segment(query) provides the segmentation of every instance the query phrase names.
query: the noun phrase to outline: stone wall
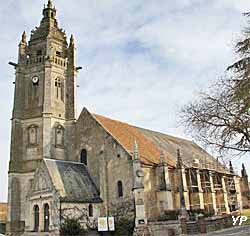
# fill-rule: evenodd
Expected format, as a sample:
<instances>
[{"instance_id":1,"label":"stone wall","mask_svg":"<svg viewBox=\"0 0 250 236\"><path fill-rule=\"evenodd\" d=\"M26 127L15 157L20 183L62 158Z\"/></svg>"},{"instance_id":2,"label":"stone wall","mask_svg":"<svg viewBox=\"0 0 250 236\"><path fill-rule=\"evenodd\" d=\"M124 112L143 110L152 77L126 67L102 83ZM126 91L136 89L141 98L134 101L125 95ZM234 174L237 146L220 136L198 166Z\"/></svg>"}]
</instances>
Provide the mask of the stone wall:
<instances>
[{"instance_id":1,"label":"stone wall","mask_svg":"<svg viewBox=\"0 0 250 236\"><path fill-rule=\"evenodd\" d=\"M157 218L160 214L159 210L157 206L157 195L156 176L155 169L154 169L151 167L145 167L143 168L144 174L144 183L145 201L145 205L146 215L149 220L151 219L153 220Z\"/></svg>"},{"instance_id":2,"label":"stone wall","mask_svg":"<svg viewBox=\"0 0 250 236\"><path fill-rule=\"evenodd\" d=\"M79 219L79 221L85 229L89 228L93 230L96 230L97 228L97 220L100 215L100 209L102 204L92 204L93 208L93 216L90 217L89 214L88 210L89 208L89 204L66 203L62 203L61 206L61 216L62 221L68 218L71 219Z\"/></svg>"},{"instance_id":3,"label":"stone wall","mask_svg":"<svg viewBox=\"0 0 250 236\"><path fill-rule=\"evenodd\" d=\"M23 174L18 174L10 173L9 176L9 181L8 202L8 222L12 223L11 224L7 224L7 231L12 230L10 231L15 232L24 231L26 217L27 211L29 208L27 199L27 195L31 189L31 181L30 181L33 177L33 173Z\"/></svg>"},{"instance_id":4,"label":"stone wall","mask_svg":"<svg viewBox=\"0 0 250 236\"><path fill-rule=\"evenodd\" d=\"M157 222L149 223L149 225L148 225L153 236L177 236L181 234L181 227L179 221L167 221L163 222Z\"/></svg>"},{"instance_id":5,"label":"stone wall","mask_svg":"<svg viewBox=\"0 0 250 236\"><path fill-rule=\"evenodd\" d=\"M85 108L80 116L76 125L76 148L74 160L78 162L80 161L81 150L85 149L87 152L87 168L96 185L100 191L100 195L104 202L103 207L100 214L103 216L107 216L112 210L112 206L118 205L124 203L130 202L134 199L132 191L133 183L133 177L132 160L129 154L94 118ZM117 185L118 181L121 181L123 186L123 197L118 197ZM129 208L133 210L133 205Z\"/></svg>"},{"instance_id":6,"label":"stone wall","mask_svg":"<svg viewBox=\"0 0 250 236\"><path fill-rule=\"evenodd\" d=\"M231 215L226 215L224 216L223 216L211 218L206 219L206 231L209 232L210 232L226 228L231 227L233 226L233 222L232 217Z\"/></svg>"}]
</instances>

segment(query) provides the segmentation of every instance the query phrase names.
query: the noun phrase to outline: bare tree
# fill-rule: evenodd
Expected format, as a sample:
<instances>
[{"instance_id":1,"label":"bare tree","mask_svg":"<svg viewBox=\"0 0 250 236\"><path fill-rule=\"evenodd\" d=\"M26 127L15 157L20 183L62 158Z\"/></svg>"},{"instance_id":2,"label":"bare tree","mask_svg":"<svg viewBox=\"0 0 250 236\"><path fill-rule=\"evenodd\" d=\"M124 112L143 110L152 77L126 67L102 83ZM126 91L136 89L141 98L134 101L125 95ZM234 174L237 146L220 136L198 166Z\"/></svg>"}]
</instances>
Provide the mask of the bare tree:
<instances>
[{"instance_id":1,"label":"bare tree","mask_svg":"<svg viewBox=\"0 0 250 236\"><path fill-rule=\"evenodd\" d=\"M235 52L238 57L237 61L227 68L225 76L213 85L207 92L201 93L198 99L183 107L181 114L181 119L189 132L190 130L194 138L206 145L209 145L213 147L222 154L226 152L230 152L241 155L250 151L250 97L250 22L248 18L248 26L243 31L240 39L236 43L235 48ZM245 16L249 17L250 13L246 13Z\"/></svg>"}]
</instances>

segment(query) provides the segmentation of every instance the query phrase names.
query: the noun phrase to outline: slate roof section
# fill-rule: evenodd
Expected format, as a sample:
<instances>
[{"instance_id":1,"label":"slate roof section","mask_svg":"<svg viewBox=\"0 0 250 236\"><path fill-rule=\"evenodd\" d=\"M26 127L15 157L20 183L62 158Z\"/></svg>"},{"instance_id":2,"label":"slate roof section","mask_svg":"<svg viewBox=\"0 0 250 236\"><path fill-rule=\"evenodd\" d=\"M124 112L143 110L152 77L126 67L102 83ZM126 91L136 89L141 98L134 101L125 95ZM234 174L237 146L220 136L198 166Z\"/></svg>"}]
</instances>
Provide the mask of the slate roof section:
<instances>
[{"instance_id":1,"label":"slate roof section","mask_svg":"<svg viewBox=\"0 0 250 236\"><path fill-rule=\"evenodd\" d=\"M44 159L45 163L47 167L53 183L54 187L58 190L61 195L62 202L69 202L90 203L97 203L102 202L99 191L92 179L85 165L80 163L64 161L48 159Z\"/></svg>"},{"instance_id":2,"label":"slate roof section","mask_svg":"<svg viewBox=\"0 0 250 236\"><path fill-rule=\"evenodd\" d=\"M175 167L177 160L177 149L180 149L184 165L188 167L192 167L194 159L198 159L203 165L205 169L216 169L217 171L229 173L228 169L221 164L213 157L198 145L191 141L175 137L162 133L133 126L124 122L119 121L115 120L96 114L92 114L97 121L131 154L133 153L133 144L135 139L137 141L141 159L143 163L152 165L160 163L160 151L162 150L164 153L166 162L171 166Z\"/></svg>"}]
</instances>

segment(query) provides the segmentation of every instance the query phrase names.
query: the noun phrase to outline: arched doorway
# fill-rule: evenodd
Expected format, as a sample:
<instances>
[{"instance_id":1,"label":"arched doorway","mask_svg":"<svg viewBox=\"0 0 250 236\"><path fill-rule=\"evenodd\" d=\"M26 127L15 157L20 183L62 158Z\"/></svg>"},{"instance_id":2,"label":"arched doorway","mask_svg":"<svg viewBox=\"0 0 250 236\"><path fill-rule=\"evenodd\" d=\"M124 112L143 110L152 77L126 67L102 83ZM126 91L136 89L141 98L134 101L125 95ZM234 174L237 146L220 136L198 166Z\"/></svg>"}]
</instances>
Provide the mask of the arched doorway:
<instances>
[{"instance_id":1,"label":"arched doorway","mask_svg":"<svg viewBox=\"0 0 250 236\"><path fill-rule=\"evenodd\" d=\"M37 232L39 231L39 206L37 205L35 205L33 209L34 213L34 231Z\"/></svg>"},{"instance_id":2,"label":"arched doorway","mask_svg":"<svg viewBox=\"0 0 250 236\"><path fill-rule=\"evenodd\" d=\"M89 206L89 217L93 217L93 207L91 203Z\"/></svg>"},{"instance_id":3,"label":"arched doorway","mask_svg":"<svg viewBox=\"0 0 250 236\"><path fill-rule=\"evenodd\" d=\"M50 205L46 204L44 206L44 232L49 232L49 221L50 217L49 210L49 206Z\"/></svg>"}]
</instances>

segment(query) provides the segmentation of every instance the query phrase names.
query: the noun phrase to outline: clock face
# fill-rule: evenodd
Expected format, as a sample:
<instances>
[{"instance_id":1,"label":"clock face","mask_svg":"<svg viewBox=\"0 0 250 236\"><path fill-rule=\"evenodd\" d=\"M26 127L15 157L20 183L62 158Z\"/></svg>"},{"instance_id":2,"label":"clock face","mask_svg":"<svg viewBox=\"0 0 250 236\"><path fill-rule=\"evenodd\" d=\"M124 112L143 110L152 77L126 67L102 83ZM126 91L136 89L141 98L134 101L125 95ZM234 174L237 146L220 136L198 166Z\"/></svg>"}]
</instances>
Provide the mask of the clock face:
<instances>
[{"instance_id":1,"label":"clock face","mask_svg":"<svg viewBox=\"0 0 250 236\"><path fill-rule=\"evenodd\" d=\"M38 76L34 76L33 78L32 76L32 81L35 85L36 84L39 82L39 77Z\"/></svg>"}]
</instances>

